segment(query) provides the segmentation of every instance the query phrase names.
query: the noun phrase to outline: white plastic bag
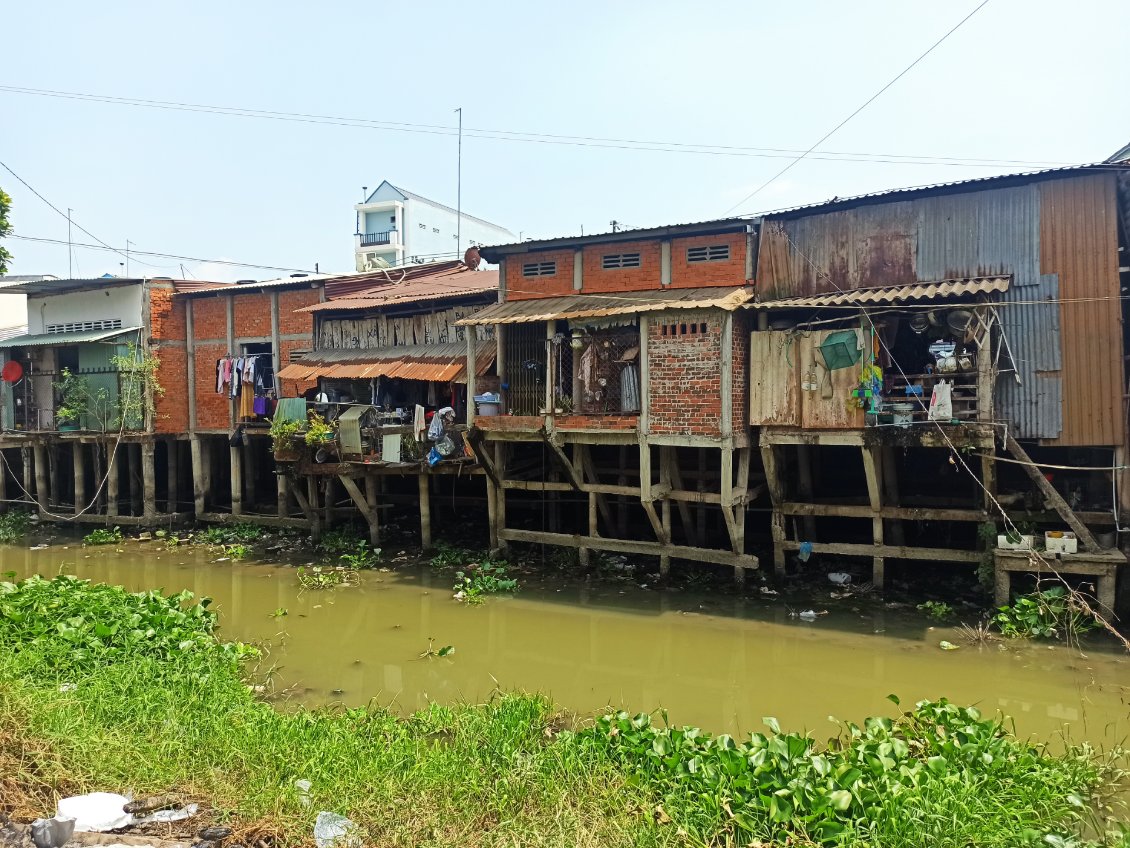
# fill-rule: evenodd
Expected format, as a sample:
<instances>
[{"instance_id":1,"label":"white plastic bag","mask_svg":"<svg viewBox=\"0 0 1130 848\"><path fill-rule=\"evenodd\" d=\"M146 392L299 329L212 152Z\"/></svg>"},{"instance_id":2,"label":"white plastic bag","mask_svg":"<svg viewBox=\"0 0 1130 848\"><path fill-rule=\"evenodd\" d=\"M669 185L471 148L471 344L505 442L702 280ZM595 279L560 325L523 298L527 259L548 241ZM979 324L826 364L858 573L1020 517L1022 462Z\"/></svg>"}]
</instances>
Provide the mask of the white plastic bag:
<instances>
[{"instance_id":1,"label":"white plastic bag","mask_svg":"<svg viewBox=\"0 0 1130 848\"><path fill-rule=\"evenodd\" d=\"M84 795L60 799L57 806L57 816L73 818L75 822L74 831L79 832L103 832L128 826L133 823L133 816L123 811L123 806L131 799L114 793L95 792Z\"/></svg>"},{"instance_id":2,"label":"white plastic bag","mask_svg":"<svg viewBox=\"0 0 1130 848\"><path fill-rule=\"evenodd\" d=\"M952 401L951 397L952 385L944 380L940 380L933 388L929 410L929 419L935 421L947 421L952 419Z\"/></svg>"}]
</instances>

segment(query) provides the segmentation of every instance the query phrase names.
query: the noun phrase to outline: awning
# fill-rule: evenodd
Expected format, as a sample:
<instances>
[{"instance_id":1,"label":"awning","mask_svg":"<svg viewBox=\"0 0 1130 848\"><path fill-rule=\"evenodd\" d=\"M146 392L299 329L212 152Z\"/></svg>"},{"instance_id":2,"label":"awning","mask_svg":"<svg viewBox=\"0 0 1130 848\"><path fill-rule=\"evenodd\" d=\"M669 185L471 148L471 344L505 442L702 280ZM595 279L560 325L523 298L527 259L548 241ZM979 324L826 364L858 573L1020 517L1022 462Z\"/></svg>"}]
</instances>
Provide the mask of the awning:
<instances>
[{"instance_id":1,"label":"awning","mask_svg":"<svg viewBox=\"0 0 1130 848\"><path fill-rule=\"evenodd\" d=\"M0 347L8 348L21 347L56 346L70 345L105 341L123 335L139 331L141 327L130 327L125 328L106 330L92 330L72 332L33 334L11 337L0 342Z\"/></svg>"},{"instance_id":2,"label":"awning","mask_svg":"<svg viewBox=\"0 0 1130 848\"><path fill-rule=\"evenodd\" d=\"M927 300L937 300L969 295L1004 292L1009 288L1011 276L993 276L918 283L880 288L853 289L811 296L805 296L745 303L745 307L752 309L792 309L822 307L848 307L864 305L885 305Z\"/></svg>"},{"instance_id":3,"label":"awning","mask_svg":"<svg viewBox=\"0 0 1130 848\"><path fill-rule=\"evenodd\" d=\"M303 381L319 378L344 379L367 379L381 377L408 379L435 382L466 382L467 362L467 348L464 342L436 345L418 345L365 349L331 349L315 350L282 368L278 373L278 379ZM495 361L496 343L492 340L476 341L476 375L484 375Z\"/></svg>"},{"instance_id":4,"label":"awning","mask_svg":"<svg viewBox=\"0 0 1130 848\"><path fill-rule=\"evenodd\" d=\"M718 308L731 311L753 298L753 288L708 287L704 288L669 289L625 293L589 294L509 301L492 306L456 322L459 326L529 323L553 320L611 316L680 309Z\"/></svg>"}]
</instances>

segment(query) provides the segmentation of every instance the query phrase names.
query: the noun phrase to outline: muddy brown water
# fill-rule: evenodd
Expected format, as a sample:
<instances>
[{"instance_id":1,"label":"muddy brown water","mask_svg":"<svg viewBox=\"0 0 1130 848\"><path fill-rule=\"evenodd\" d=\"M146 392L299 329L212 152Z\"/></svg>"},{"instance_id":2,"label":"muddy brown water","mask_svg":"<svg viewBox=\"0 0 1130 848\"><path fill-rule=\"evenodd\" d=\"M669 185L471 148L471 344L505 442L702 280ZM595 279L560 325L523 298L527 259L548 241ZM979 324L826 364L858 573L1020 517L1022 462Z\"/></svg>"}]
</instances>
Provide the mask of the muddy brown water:
<instances>
[{"instance_id":1,"label":"muddy brown water","mask_svg":"<svg viewBox=\"0 0 1130 848\"><path fill-rule=\"evenodd\" d=\"M217 554L198 548L168 551L158 543L125 542L118 550L57 543L39 551L17 546L0 549L0 569L19 575L67 573L140 591L159 587L213 598L225 638L269 643L274 696L307 704L375 702L408 711L436 702L478 701L497 688L545 693L567 709L589 714L609 704L640 712L666 708L671 721L735 735L762 729L762 716L776 716L787 729L811 731L821 739L834 733L828 717L854 720L895 710L884 696L894 692L907 704L917 699L943 697L1013 716L1019 733L1053 741L1065 735L1109 748L1130 738L1130 657L1098 639L1082 649L1037 642L977 647L964 645L951 627L935 627L913 608L890 610L877 600L815 601L812 605L830 612L809 623L790 616L788 604L777 599L742 599L726 593L644 589L634 583L588 583L574 577L525 586L515 597L496 597L473 607L453 600L450 575L417 565L387 572L362 572L359 585L328 590L300 590L294 567L243 562L216 562ZM434 648L454 645L451 657L420 659L432 639ZM940 650L942 639L963 645L959 651Z\"/></svg>"}]
</instances>

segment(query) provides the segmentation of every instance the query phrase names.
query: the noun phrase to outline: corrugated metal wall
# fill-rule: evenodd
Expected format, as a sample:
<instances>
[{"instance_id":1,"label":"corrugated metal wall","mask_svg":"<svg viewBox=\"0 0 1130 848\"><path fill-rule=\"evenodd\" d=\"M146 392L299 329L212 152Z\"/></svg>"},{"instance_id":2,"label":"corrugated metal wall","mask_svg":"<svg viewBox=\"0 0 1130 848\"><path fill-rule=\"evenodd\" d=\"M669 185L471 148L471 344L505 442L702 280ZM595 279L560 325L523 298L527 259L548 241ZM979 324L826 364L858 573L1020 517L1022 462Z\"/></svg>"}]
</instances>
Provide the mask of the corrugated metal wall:
<instances>
[{"instance_id":1,"label":"corrugated metal wall","mask_svg":"<svg viewBox=\"0 0 1130 848\"><path fill-rule=\"evenodd\" d=\"M1124 426L1119 408L1122 392L1121 312L1116 299L1119 293L1114 174L1098 173L1034 181L1028 185L922 197L788 219L768 219L761 228L757 285L763 299L923 281L1005 274L1014 277L1009 291L1001 297L1001 325L1015 356L1021 384L1007 373L997 383L997 415L1012 424L1014 436L1066 445L1121 444ZM1059 298L1108 297L1085 308L1060 309Z\"/></svg>"}]
</instances>

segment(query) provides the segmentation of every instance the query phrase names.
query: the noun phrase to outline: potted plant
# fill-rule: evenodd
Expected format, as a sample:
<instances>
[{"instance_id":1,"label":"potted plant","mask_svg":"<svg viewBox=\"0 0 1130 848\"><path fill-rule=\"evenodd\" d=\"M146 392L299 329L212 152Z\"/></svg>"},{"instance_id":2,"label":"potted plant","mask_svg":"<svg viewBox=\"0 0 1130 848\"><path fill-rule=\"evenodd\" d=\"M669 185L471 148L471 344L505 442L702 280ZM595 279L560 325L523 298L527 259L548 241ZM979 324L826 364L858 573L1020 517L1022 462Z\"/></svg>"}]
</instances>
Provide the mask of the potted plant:
<instances>
[{"instance_id":1,"label":"potted plant","mask_svg":"<svg viewBox=\"0 0 1130 848\"><path fill-rule=\"evenodd\" d=\"M326 422L323 416L317 413L310 413L309 422L305 435L305 441L308 446L317 448L326 442L333 441L336 437L336 430L334 425Z\"/></svg>"},{"instance_id":2,"label":"potted plant","mask_svg":"<svg viewBox=\"0 0 1130 848\"><path fill-rule=\"evenodd\" d=\"M292 420L282 419L277 416L271 419L269 433L272 439L272 448L276 461L295 461L299 459L299 452L295 444L295 436L301 431L301 422Z\"/></svg>"},{"instance_id":3,"label":"potted plant","mask_svg":"<svg viewBox=\"0 0 1130 848\"><path fill-rule=\"evenodd\" d=\"M88 413L90 408L90 388L86 380L64 367L61 372L63 378L55 384L61 399L55 413L58 430L62 432L72 432L80 430L82 426L82 417Z\"/></svg>"}]
</instances>

